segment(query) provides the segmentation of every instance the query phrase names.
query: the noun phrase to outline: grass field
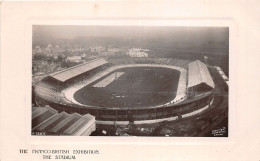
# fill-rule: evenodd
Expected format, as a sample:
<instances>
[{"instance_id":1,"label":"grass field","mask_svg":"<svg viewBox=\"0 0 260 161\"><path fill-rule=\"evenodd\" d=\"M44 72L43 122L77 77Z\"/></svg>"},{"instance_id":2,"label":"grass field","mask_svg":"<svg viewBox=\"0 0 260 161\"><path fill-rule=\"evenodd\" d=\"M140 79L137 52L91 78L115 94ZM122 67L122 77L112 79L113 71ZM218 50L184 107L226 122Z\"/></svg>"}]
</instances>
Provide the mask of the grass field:
<instances>
[{"instance_id":1,"label":"grass field","mask_svg":"<svg viewBox=\"0 0 260 161\"><path fill-rule=\"evenodd\" d=\"M111 76L111 73L99 79L77 91L74 95L75 100L83 104L95 106L106 107L125 107L134 108L139 107L160 105L169 102L175 98L179 80L180 72L176 70L166 68L154 67L132 67L128 68L121 68L112 72L123 72L125 73L119 77L111 82L106 86L102 88L99 88L92 86Z\"/></svg>"}]
</instances>

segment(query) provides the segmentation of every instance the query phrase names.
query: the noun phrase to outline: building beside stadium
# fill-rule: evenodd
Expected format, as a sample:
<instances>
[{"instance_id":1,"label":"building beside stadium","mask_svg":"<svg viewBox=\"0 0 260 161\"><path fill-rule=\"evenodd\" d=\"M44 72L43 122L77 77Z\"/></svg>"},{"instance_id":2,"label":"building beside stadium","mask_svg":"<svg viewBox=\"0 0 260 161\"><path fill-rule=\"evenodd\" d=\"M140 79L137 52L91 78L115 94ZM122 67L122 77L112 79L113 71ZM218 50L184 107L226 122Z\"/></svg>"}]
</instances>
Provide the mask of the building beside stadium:
<instances>
[{"instance_id":1,"label":"building beside stadium","mask_svg":"<svg viewBox=\"0 0 260 161\"><path fill-rule=\"evenodd\" d=\"M113 124L115 121L120 124L128 124L130 121L136 124L160 122L167 120L174 120L191 116L201 112L210 107L214 99L213 92L215 86L211 76L206 65L199 60L193 61L179 59L159 58L117 58L109 59L99 58L52 74L45 78L35 86L35 94L36 102L40 105L48 105L60 112L74 113L78 113L82 115L89 114L95 116L96 122L102 124ZM133 72L136 68L144 70L142 72L147 74L150 78L145 78L140 74ZM153 81L162 80L167 81L169 77L172 82L168 82L161 85L152 84ZM160 89L160 92L149 94L153 89ZM136 95L141 96L142 93L145 98L134 99ZM128 89L129 82L135 90ZM146 85L145 89L139 89L142 84ZM160 71L168 71L163 76ZM118 81L121 85L115 85ZM150 73L155 73L152 77ZM172 87L172 92L168 87ZM128 90L123 91L124 87ZM172 81L176 79L176 82ZM138 91L138 93L133 92Z\"/></svg>"},{"instance_id":2,"label":"building beside stadium","mask_svg":"<svg viewBox=\"0 0 260 161\"><path fill-rule=\"evenodd\" d=\"M145 51L140 48L131 48L133 49L129 49L129 51L125 54L128 55L131 57L148 57L148 53L144 52Z\"/></svg>"},{"instance_id":3,"label":"building beside stadium","mask_svg":"<svg viewBox=\"0 0 260 161\"><path fill-rule=\"evenodd\" d=\"M84 136L89 136L92 132L96 130L95 117L91 116L90 114L86 114L83 116L77 113L68 114L65 111L58 113L58 111L48 106L44 106L46 107L33 107L32 110L32 135L63 135Z\"/></svg>"}]
</instances>

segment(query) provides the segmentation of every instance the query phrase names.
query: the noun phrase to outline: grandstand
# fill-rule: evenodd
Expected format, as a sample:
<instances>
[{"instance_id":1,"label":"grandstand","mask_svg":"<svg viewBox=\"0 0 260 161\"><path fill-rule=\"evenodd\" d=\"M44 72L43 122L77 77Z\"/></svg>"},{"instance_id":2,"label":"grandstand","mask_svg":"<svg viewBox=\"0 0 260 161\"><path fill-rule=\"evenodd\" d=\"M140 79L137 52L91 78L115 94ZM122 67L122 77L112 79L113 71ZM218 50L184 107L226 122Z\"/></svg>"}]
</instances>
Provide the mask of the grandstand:
<instances>
[{"instance_id":1,"label":"grandstand","mask_svg":"<svg viewBox=\"0 0 260 161\"><path fill-rule=\"evenodd\" d=\"M185 68L187 68L188 64L192 61L180 59L164 58L112 58L114 59L109 59L108 61L113 64L116 65L133 64L146 64L169 65Z\"/></svg>"},{"instance_id":2,"label":"grandstand","mask_svg":"<svg viewBox=\"0 0 260 161\"><path fill-rule=\"evenodd\" d=\"M206 65L200 61L198 60L188 64L188 83L188 87L187 85L189 91L194 92L202 92L209 91L213 90L215 86L211 76L208 70Z\"/></svg>"},{"instance_id":3,"label":"grandstand","mask_svg":"<svg viewBox=\"0 0 260 161\"><path fill-rule=\"evenodd\" d=\"M192 62L188 60L161 58L112 58L107 59L99 58L56 73L52 74L37 84L35 88L36 100L39 105L49 105L60 112L65 111L69 113L90 114L95 116L98 123L110 122L111 124L115 121L121 122L125 122L133 120L138 122L147 121L149 122L159 120L171 119L171 120L194 115L209 107L213 100L213 91L215 86L210 74L205 64L198 60ZM154 73L158 78L150 80L148 82L156 81L153 87L149 82L145 84L150 85L151 89L147 90L148 86L142 89L138 85L146 82L146 78L140 77L141 73L137 74L138 78L132 75L130 81L128 74L126 69L136 69L144 69L143 71L147 73L150 70L154 71L158 70L166 72L160 72ZM115 92L118 85L115 85L121 80L120 91L124 89L121 85L128 85L131 80L136 88L129 93L127 91L119 92ZM134 96L139 92L148 93L152 93L150 100L148 97L142 99L142 95L138 95L138 99L133 102L129 102L127 95ZM82 89L86 90L80 94L84 102L79 102L75 94ZM166 78L172 81L160 84L159 78ZM92 97L95 97L94 101L97 100L96 104L89 104ZM118 79L113 79L118 75L113 73L119 73L123 74ZM121 102L125 100L125 105L116 103L117 99ZM105 92L109 92L110 89L110 96L103 97ZM169 75L170 71L180 73L176 75L174 73ZM170 75L175 78L176 82L170 79ZM164 89L168 89L165 91L160 91L158 94L158 89ZM153 93L152 89L156 89ZM124 81L129 83L122 83ZM101 92L100 94L95 92Z\"/></svg>"},{"instance_id":4,"label":"grandstand","mask_svg":"<svg viewBox=\"0 0 260 161\"><path fill-rule=\"evenodd\" d=\"M92 70L98 67L108 63L105 59L99 58L101 59L97 59L78 65L67 69L50 75L50 76L58 81L63 82L64 82L75 77Z\"/></svg>"},{"instance_id":5,"label":"grandstand","mask_svg":"<svg viewBox=\"0 0 260 161\"><path fill-rule=\"evenodd\" d=\"M86 79L90 78L100 70L109 66L108 62L104 59L103 58L99 58L70 68L54 73L45 78L39 83L37 84L35 88L35 93L36 91L37 95L47 100L57 103L67 104L71 102L64 97L64 95L61 91L69 87Z\"/></svg>"}]
</instances>

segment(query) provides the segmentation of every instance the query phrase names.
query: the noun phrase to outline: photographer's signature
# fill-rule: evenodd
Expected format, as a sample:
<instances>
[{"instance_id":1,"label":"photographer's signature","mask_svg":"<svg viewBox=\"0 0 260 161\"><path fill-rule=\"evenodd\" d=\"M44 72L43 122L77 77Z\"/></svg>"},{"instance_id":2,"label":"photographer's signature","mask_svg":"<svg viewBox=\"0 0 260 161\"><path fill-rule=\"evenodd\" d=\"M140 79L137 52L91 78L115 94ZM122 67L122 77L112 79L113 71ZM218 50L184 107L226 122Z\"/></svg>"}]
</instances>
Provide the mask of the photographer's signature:
<instances>
[{"instance_id":1,"label":"photographer's signature","mask_svg":"<svg viewBox=\"0 0 260 161\"><path fill-rule=\"evenodd\" d=\"M212 135L217 136L223 136L223 134L227 132L226 129L226 127L221 127L223 128L220 128L216 130L212 130Z\"/></svg>"}]
</instances>

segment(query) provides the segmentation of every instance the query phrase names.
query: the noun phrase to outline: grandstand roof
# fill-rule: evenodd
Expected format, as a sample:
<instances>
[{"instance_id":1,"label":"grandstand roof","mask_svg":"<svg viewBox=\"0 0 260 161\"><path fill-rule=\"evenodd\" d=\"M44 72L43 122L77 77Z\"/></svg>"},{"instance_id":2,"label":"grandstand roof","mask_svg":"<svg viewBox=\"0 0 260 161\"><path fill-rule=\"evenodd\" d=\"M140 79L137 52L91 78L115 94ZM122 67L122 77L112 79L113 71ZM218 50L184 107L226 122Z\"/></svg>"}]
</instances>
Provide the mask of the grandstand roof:
<instances>
[{"instance_id":1,"label":"grandstand roof","mask_svg":"<svg viewBox=\"0 0 260 161\"><path fill-rule=\"evenodd\" d=\"M63 82L72 78L86 72L91 70L97 67L105 64L108 63L105 59L101 58L93 60L92 60L85 63L74 66L65 70L60 71L56 73L49 75L52 77L58 80Z\"/></svg>"},{"instance_id":2,"label":"grandstand roof","mask_svg":"<svg viewBox=\"0 0 260 161\"><path fill-rule=\"evenodd\" d=\"M206 65L200 61L199 60L195 60L197 61L194 61L189 64L188 65L189 72L188 77L189 75L188 83L188 87L192 87L198 85L202 83L206 83L209 86L213 88L215 87L214 83L210 74L208 70Z\"/></svg>"}]
</instances>

